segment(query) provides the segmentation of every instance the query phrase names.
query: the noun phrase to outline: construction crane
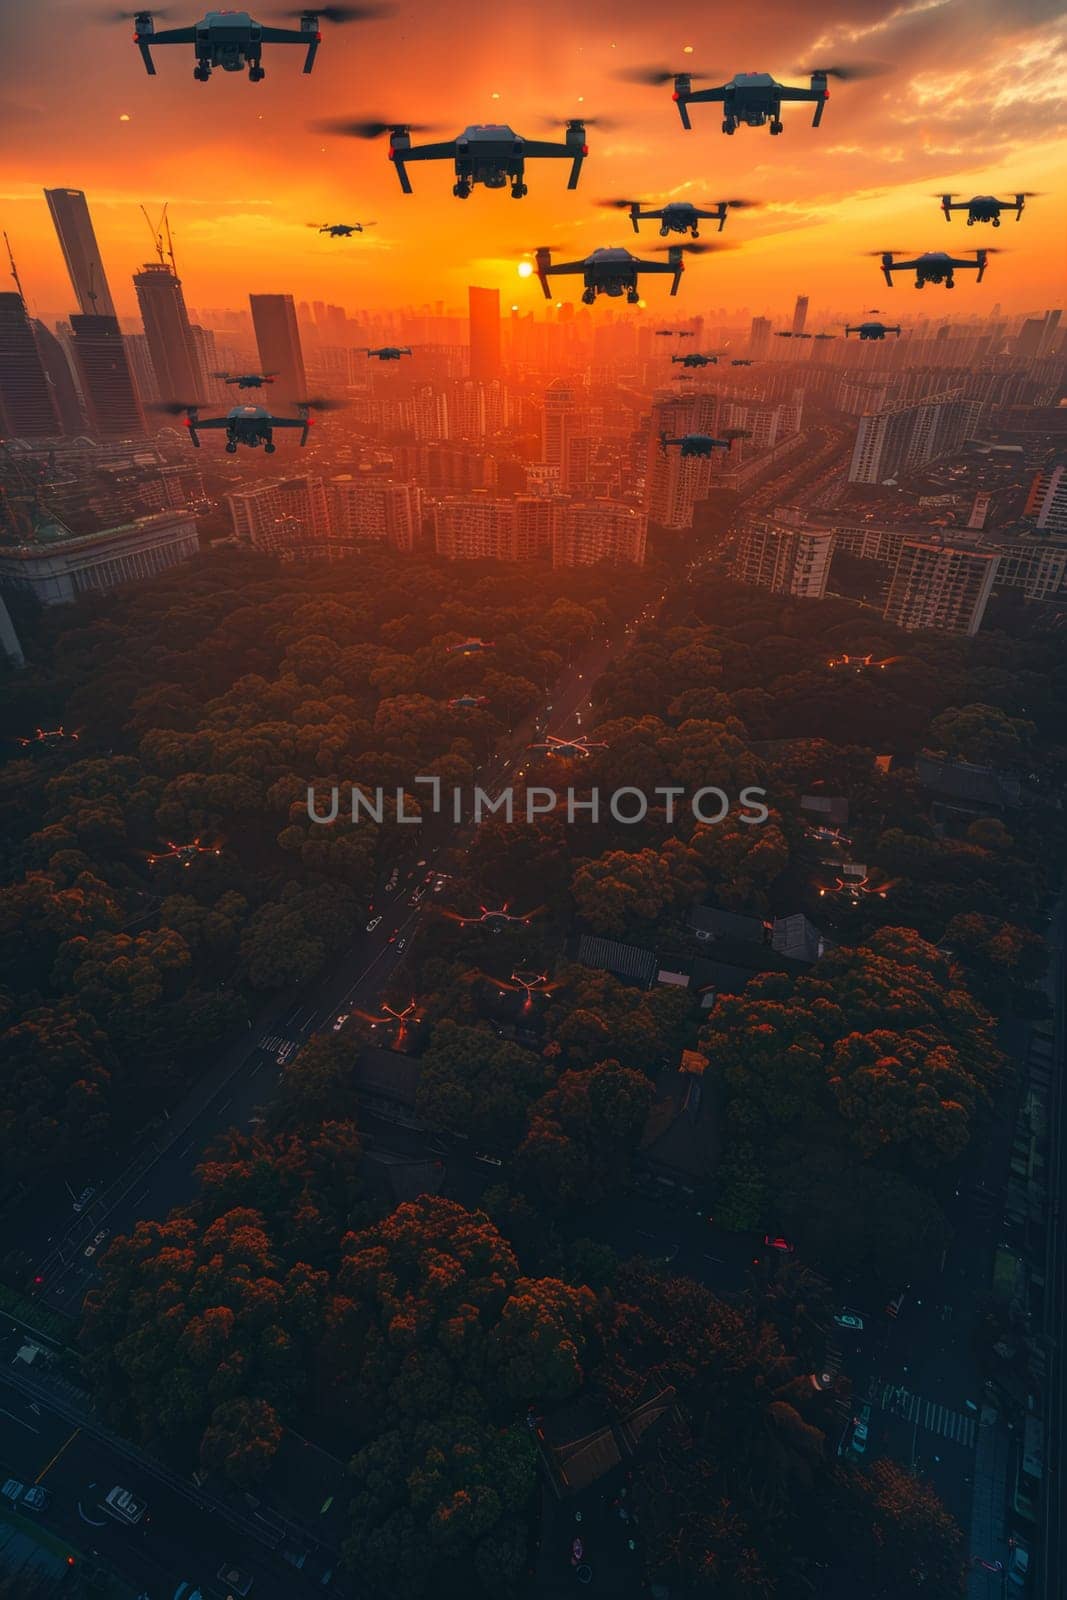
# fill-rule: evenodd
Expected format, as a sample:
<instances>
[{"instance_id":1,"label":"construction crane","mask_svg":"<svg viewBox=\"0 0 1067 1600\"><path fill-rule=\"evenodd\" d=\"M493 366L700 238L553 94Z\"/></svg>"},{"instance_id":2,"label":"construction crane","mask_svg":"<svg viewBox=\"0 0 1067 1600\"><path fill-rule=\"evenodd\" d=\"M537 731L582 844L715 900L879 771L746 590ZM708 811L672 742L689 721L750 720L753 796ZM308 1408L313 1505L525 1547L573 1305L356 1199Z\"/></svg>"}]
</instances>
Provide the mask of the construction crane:
<instances>
[{"instance_id":1,"label":"construction crane","mask_svg":"<svg viewBox=\"0 0 1067 1600\"><path fill-rule=\"evenodd\" d=\"M168 212L169 201L163 205L158 224L153 224L145 205L143 203L140 208L151 233L154 248L161 266L169 265L172 273L177 276Z\"/></svg>"}]
</instances>

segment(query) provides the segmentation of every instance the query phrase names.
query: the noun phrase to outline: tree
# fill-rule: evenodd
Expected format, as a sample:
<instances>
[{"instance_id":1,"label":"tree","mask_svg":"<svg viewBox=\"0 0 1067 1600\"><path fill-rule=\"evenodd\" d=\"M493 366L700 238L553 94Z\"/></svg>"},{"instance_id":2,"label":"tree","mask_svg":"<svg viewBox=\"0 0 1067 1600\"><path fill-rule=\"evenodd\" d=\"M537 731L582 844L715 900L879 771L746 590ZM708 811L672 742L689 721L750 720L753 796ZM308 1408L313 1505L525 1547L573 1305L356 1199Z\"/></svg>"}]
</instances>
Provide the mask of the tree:
<instances>
[{"instance_id":1,"label":"tree","mask_svg":"<svg viewBox=\"0 0 1067 1600\"><path fill-rule=\"evenodd\" d=\"M552 1078L547 1062L530 1051L501 1040L484 1028L463 1027L447 1020L439 1023L422 1061L416 1105L417 1115L429 1124L469 1136L476 1145L506 1153L522 1140L530 1107Z\"/></svg>"},{"instance_id":2,"label":"tree","mask_svg":"<svg viewBox=\"0 0 1067 1600\"><path fill-rule=\"evenodd\" d=\"M221 1470L229 1482L239 1489L250 1489L265 1477L281 1443L283 1428L273 1407L263 1400L235 1399L216 1407L200 1445L200 1464L208 1471Z\"/></svg>"}]
</instances>

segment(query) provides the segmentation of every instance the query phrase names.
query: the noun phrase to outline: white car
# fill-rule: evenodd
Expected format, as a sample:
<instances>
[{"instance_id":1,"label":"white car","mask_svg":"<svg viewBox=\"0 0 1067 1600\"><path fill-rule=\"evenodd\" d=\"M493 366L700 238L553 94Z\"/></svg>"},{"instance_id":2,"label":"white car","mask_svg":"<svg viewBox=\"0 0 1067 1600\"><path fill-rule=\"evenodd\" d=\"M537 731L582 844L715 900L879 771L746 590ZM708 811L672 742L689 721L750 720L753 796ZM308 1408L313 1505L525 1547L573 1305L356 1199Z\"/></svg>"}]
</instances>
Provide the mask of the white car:
<instances>
[{"instance_id":1,"label":"white car","mask_svg":"<svg viewBox=\"0 0 1067 1600\"><path fill-rule=\"evenodd\" d=\"M138 1524L145 1516L146 1503L139 1500L129 1490L117 1485L110 1490L101 1508L118 1521L130 1526Z\"/></svg>"},{"instance_id":2,"label":"white car","mask_svg":"<svg viewBox=\"0 0 1067 1600\"><path fill-rule=\"evenodd\" d=\"M349 1013L340 1013L335 1020L332 1026L332 1031L336 1032L340 1031L349 1018Z\"/></svg>"},{"instance_id":3,"label":"white car","mask_svg":"<svg viewBox=\"0 0 1067 1600\"><path fill-rule=\"evenodd\" d=\"M379 914L370 920L366 925L366 932L371 933L378 927L382 920L382 916Z\"/></svg>"}]
</instances>

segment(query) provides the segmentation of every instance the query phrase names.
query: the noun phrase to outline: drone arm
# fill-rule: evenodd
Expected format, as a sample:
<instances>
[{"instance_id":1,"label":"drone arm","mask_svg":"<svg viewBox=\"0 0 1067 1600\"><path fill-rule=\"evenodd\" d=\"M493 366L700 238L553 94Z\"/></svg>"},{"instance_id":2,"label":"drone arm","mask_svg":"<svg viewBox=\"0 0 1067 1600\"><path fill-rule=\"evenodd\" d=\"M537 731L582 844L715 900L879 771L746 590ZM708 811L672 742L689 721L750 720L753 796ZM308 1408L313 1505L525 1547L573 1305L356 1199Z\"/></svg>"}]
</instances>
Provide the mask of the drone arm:
<instances>
[{"instance_id":1,"label":"drone arm","mask_svg":"<svg viewBox=\"0 0 1067 1600\"><path fill-rule=\"evenodd\" d=\"M147 32L139 29L136 38L139 45L146 46L150 44L183 44L196 42L196 28L189 27Z\"/></svg>"},{"instance_id":2,"label":"drone arm","mask_svg":"<svg viewBox=\"0 0 1067 1600\"><path fill-rule=\"evenodd\" d=\"M577 188L583 165L584 157L584 146L583 150L574 150L571 169L568 179L567 186L568 190L573 190Z\"/></svg>"},{"instance_id":3,"label":"drone arm","mask_svg":"<svg viewBox=\"0 0 1067 1600\"><path fill-rule=\"evenodd\" d=\"M977 265L978 270L977 275L976 282L981 284L987 264L987 256L985 250L979 250L977 253L976 261L973 265ZM966 265L972 265L970 262Z\"/></svg>"},{"instance_id":4,"label":"drone arm","mask_svg":"<svg viewBox=\"0 0 1067 1600\"><path fill-rule=\"evenodd\" d=\"M718 232L722 232L724 228L727 217L727 207L725 202L720 204L717 210L707 214L711 218L717 218L718 222Z\"/></svg>"},{"instance_id":5,"label":"drone arm","mask_svg":"<svg viewBox=\"0 0 1067 1600\"><path fill-rule=\"evenodd\" d=\"M138 34L134 36L148 75L156 75L156 70L152 56L148 37Z\"/></svg>"},{"instance_id":6,"label":"drone arm","mask_svg":"<svg viewBox=\"0 0 1067 1600\"><path fill-rule=\"evenodd\" d=\"M651 218L653 213L642 213L638 203L634 203L629 208L629 214L633 230L635 234L639 234L639 221L645 218Z\"/></svg>"},{"instance_id":7,"label":"drone arm","mask_svg":"<svg viewBox=\"0 0 1067 1600\"><path fill-rule=\"evenodd\" d=\"M1020 221L1025 205L1025 195L1016 193L1015 200L1016 221Z\"/></svg>"}]
</instances>

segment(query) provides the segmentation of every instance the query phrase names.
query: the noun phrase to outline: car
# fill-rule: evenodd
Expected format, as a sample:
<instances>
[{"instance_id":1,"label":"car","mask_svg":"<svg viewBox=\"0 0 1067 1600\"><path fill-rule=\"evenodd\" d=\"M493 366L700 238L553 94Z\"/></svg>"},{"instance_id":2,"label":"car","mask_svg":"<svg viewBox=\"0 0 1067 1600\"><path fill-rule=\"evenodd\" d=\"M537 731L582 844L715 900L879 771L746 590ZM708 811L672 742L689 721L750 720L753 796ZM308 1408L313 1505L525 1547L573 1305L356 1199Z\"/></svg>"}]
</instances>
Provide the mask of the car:
<instances>
[{"instance_id":1,"label":"car","mask_svg":"<svg viewBox=\"0 0 1067 1600\"><path fill-rule=\"evenodd\" d=\"M378 927L382 920L381 914L378 914L371 919L366 925L366 932L371 933Z\"/></svg>"},{"instance_id":2,"label":"car","mask_svg":"<svg viewBox=\"0 0 1067 1600\"><path fill-rule=\"evenodd\" d=\"M794 1254L796 1249L795 1245L783 1236L774 1236L766 1233L763 1238L764 1247L785 1254Z\"/></svg>"},{"instance_id":3,"label":"car","mask_svg":"<svg viewBox=\"0 0 1067 1600\"><path fill-rule=\"evenodd\" d=\"M406 947L407 941L406 937L402 937L397 942L397 952L403 951Z\"/></svg>"},{"instance_id":4,"label":"car","mask_svg":"<svg viewBox=\"0 0 1067 1600\"><path fill-rule=\"evenodd\" d=\"M501 1159L489 1153L476 1151L474 1153L474 1159L485 1164L500 1168L503 1164Z\"/></svg>"},{"instance_id":5,"label":"car","mask_svg":"<svg viewBox=\"0 0 1067 1600\"><path fill-rule=\"evenodd\" d=\"M24 1491L21 1503L21 1509L39 1511L46 1511L52 1500L51 1491L39 1485L34 1485Z\"/></svg>"},{"instance_id":6,"label":"car","mask_svg":"<svg viewBox=\"0 0 1067 1600\"><path fill-rule=\"evenodd\" d=\"M349 1013L342 1011L336 1018L332 1026L332 1031L340 1031L349 1018Z\"/></svg>"},{"instance_id":7,"label":"car","mask_svg":"<svg viewBox=\"0 0 1067 1600\"><path fill-rule=\"evenodd\" d=\"M132 1492L117 1484L108 1493L101 1508L116 1520L130 1526L138 1525L145 1516L146 1504L138 1499Z\"/></svg>"},{"instance_id":8,"label":"car","mask_svg":"<svg viewBox=\"0 0 1067 1600\"><path fill-rule=\"evenodd\" d=\"M862 1332L865 1326L864 1319L856 1313L843 1310L833 1316L833 1321L836 1326L854 1332Z\"/></svg>"},{"instance_id":9,"label":"car","mask_svg":"<svg viewBox=\"0 0 1067 1600\"><path fill-rule=\"evenodd\" d=\"M21 1481L13 1479L8 1479L3 1484L0 1494L13 1505L17 1504L25 1491L25 1487Z\"/></svg>"},{"instance_id":10,"label":"car","mask_svg":"<svg viewBox=\"0 0 1067 1600\"><path fill-rule=\"evenodd\" d=\"M88 1259L94 1257L100 1247L106 1240L109 1237L110 1229L101 1229L94 1237L90 1244L85 1247L82 1254Z\"/></svg>"},{"instance_id":11,"label":"car","mask_svg":"<svg viewBox=\"0 0 1067 1600\"><path fill-rule=\"evenodd\" d=\"M871 1407L868 1403L862 1409L854 1424L849 1449L855 1455L862 1455L866 1453L869 1436L869 1429L871 1413Z\"/></svg>"},{"instance_id":12,"label":"car","mask_svg":"<svg viewBox=\"0 0 1067 1600\"><path fill-rule=\"evenodd\" d=\"M242 1600L250 1593L254 1580L252 1576L224 1563L217 1571L217 1580L226 1587L230 1594L240 1596Z\"/></svg>"},{"instance_id":13,"label":"car","mask_svg":"<svg viewBox=\"0 0 1067 1600\"><path fill-rule=\"evenodd\" d=\"M433 893L438 894L443 891L445 884L444 878L438 878L433 886Z\"/></svg>"},{"instance_id":14,"label":"car","mask_svg":"<svg viewBox=\"0 0 1067 1600\"><path fill-rule=\"evenodd\" d=\"M1010 1591L1020 1597L1027 1588L1031 1569L1031 1554L1028 1542L1017 1536L1013 1536L1010 1541L1010 1554L1007 1566L1007 1584Z\"/></svg>"},{"instance_id":15,"label":"car","mask_svg":"<svg viewBox=\"0 0 1067 1600\"><path fill-rule=\"evenodd\" d=\"M410 898L409 905L416 906L420 903L425 891L421 887L416 889Z\"/></svg>"}]
</instances>

